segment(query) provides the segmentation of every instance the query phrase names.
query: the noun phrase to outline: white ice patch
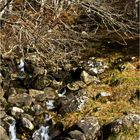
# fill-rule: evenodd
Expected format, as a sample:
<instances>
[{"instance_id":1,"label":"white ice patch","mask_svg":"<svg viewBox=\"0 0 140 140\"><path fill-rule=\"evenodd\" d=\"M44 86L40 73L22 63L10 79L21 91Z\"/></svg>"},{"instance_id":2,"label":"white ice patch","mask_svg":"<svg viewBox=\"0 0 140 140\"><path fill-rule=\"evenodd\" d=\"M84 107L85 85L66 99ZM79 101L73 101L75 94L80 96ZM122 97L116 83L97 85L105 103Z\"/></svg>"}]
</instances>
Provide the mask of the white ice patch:
<instances>
[{"instance_id":1,"label":"white ice patch","mask_svg":"<svg viewBox=\"0 0 140 140\"><path fill-rule=\"evenodd\" d=\"M23 59L20 59L20 65L19 63L18 67L20 70L20 71L24 72L24 64L25 66Z\"/></svg>"},{"instance_id":2,"label":"white ice patch","mask_svg":"<svg viewBox=\"0 0 140 140\"><path fill-rule=\"evenodd\" d=\"M16 138L16 126L15 128L16 121L14 119L11 125L10 123L9 129L9 133L11 138L11 140L20 140Z\"/></svg>"},{"instance_id":3,"label":"white ice patch","mask_svg":"<svg viewBox=\"0 0 140 140\"><path fill-rule=\"evenodd\" d=\"M49 126L44 127L46 126L41 126L39 129L34 132L32 136L33 140L37 138L36 137L40 139L41 140L50 140L49 133L48 135L49 131Z\"/></svg>"},{"instance_id":4,"label":"white ice patch","mask_svg":"<svg viewBox=\"0 0 140 140\"><path fill-rule=\"evenodd\" d=\"M50 110L54 109L55 108L54 105L54 100L48 100L46 103L47 109Z\"/></svg>"}]
</instances>

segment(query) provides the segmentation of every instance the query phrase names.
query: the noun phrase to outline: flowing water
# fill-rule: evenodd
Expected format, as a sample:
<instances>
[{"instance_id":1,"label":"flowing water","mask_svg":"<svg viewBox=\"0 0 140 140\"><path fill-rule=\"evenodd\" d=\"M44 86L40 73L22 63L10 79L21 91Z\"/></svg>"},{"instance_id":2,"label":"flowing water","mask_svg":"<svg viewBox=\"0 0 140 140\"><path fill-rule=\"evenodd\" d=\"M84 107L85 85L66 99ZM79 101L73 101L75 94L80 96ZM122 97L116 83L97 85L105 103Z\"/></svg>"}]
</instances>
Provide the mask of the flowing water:
<instances>
[{"instance_id":1,"label":"flowing water","mask_svg":"<svg viewBox=\"0 0 140 140\"><path fill-rule=\"evenodd\" d=\"M49 126L44 127L46 126L41 126L39 129L34 132L32 136L33 140L37 140L35 139L42 140L50 140L49 133L48 135L49 131Z\"/></svg>"},{"instance_id":2,"label":"flowing water","mask_svg":"<svg viewBox=\"0 0 140 140\"><path fill-rule=\"evenodd\" d=\"M11 140L20 140L16 138L16 125L15 127L16 121L14 119L13 121L10 125L9 128L9 132Z\"/></svg>"}]
</instances>

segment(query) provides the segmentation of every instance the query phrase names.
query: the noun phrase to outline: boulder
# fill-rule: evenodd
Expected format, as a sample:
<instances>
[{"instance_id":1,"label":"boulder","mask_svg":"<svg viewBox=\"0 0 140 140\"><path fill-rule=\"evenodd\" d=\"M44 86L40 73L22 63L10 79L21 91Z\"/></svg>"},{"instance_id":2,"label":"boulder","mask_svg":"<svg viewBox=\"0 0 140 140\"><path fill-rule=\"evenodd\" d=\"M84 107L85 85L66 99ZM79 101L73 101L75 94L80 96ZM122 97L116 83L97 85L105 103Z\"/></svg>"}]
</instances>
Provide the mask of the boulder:
<instances>
[{"instance_id":1,"label":"boulder","mask_svg":"<svg viewBox=\"0 0 140 140\"><path fill-rule=\"evenodd\" d=\"M7 133L5 129L1 126L0 127L0 139L3 140L10 140L10 138L9 138Z\"/></svg>"},{"instance_id":2,"label":"boulder","mask_svg":"<svg viewBox=\"0 0 140 140\"><path fill-rule=\"evenodd\" d=\"M124 129L129 128L133 128L135 126L140 126L140 116L139 114L135 114L131 113L125 116L121 116L123 117L119 118L112 122L108 124L103 126L101 130L102 130L102 137L103 139L107 139L111 134L117 134L123 131Z\"/></svg>"},{"instance_id":3,"label":"boulder","mask_svg":"<svg viewBox=\"0 0 140 140\"><path fill-rule=\"evenodd\" d=\"M86 117L80 120L76 125L71 127L71 131L68 134L72 140L74 139L75 140L97 140L99 135L100 135L100 126L98 121L97 118L90 116L92 117Z\"/></svg>"},{"instance_id":4,"label":"boulder","mask_svg":"<svg viewBox=\"0 0 140 140\"><path fill-rule=\"evenodd\" d=\"M86 84L95 83L99 83L100 82L98 78L97 80L97 77L89 75L86 71L83 71L81 74L81 78Z\"/></svg>"}]
</instances>

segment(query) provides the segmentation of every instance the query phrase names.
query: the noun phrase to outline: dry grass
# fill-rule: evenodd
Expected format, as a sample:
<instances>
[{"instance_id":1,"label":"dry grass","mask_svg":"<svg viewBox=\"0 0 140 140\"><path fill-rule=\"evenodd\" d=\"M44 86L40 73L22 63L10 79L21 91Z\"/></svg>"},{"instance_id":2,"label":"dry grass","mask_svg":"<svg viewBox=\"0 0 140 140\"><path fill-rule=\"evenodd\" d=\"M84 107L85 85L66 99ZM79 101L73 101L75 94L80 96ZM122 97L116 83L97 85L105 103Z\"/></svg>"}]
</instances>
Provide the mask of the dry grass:
<instances>
[{"instance_id":1,"label":"dry grass","mask_svg":"<svg viewBox=\"0 0 140 140\"><path fill-rule=\"evenodd\" d=\"M108 86L110 85L103 83L106 82L102 79L104 82L98 85L92 84L85 88L88 97L91 97L88 102L83 109L79 112L74 113L70 113L65 116L64 115L63 121L66 127L67 126L72 125L76 123L79 119L85 116L96 116L98 119L101 125L106 124L107 124L120 117L128 113L140 113L140 107L139 109L140 104L139 100L135 97L136 98L132 98L137 89L139 89L139 71L135 69L131 69L131 67L127 68L126 66L126 68L123 72L119 72L115 70L114 69L115 75L115 76L118 80L119 79L123 78L124 80L122 83L116 86ZM98 99L94 98L99 92L103 92L101 91L109 92L111 95L111 97L104 99L103 98L105 97L102 97ZM131 131L128 132L128 134L125 134L125 130L124 132L121 132L120 135L116 136L116 139L122 137L122 139L126 138L130 138L131 139L134 135L133 135L135 132L130 133ZM110 79L110 75L108 70L108 74L106 78ZM134 66L136 62L132 62L130 63ZM113 70L110 70L110 71L112 74ZM131 98L134 101L132 102L131 103ZM136 134L138 129L136 129Z\"/></svg>"},{"instance_id":2,"label":"dry grass","mask_svg":"<svg viewBox=\"0 0 140 140\"><path fill-rule=\"evenodd\" d=\"M26 58L30 52L36 55L41 62L48 63L56 67L58 64L67 63L70 61L81 59L80 54L84 47L88 47L87 43L89 39L96 40L106 38L109 34L114 35L115 41L126 44L125 39L135 38L137 35L137 29L138 23L126 17L121 13L117 10L118 8L106 1L99 3L96 1L93 2L89 1L82 1L78 3L76 1L72 3L54 3L54 1L45 4L40 1L36 1L32 2L28 1L19 1L17 0L12 3L13 8L11 12L1 18L2 22L2 30L0 38L1 40L1 53L5 56L14 56L18 58ZM85 16L89 21L84 21L82 25L77 23L81 20L81 16ZM94 28L90 29L90 28L95 22ZM104 34L100 33L103 29ZM85 30L86 34L81 33Z\"/></svg>"}]
</instances>

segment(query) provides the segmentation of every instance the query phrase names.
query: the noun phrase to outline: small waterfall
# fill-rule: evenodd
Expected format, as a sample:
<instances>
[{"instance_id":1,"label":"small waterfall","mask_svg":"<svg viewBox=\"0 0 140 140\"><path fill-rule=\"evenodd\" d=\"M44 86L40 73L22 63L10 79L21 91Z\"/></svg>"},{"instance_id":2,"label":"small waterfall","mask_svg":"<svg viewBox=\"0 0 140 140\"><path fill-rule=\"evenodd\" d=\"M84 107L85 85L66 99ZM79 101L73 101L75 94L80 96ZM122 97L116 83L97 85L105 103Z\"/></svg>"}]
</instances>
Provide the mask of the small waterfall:
<instances>
[{"instance_id":1,"label":"small waterfall","mask_svg":"<svg viewBox=\"0 0 140 140\"><path fill-rule=\"evenodd\" d=\"M49 135L48 134L49 130L49 126L44 127L43 125L41 128L40 126L41 134L41 140L49 140Z\"/></svg>"},{"instance_id":2,"label":"small waterfall","mask_svg":"<svg viewBox=\"0 0 140 140\"><path fill-rule=\"evenodd\" d=\"M19 70L23 72L24 72L24 67L25 65L23 59L20 59L20 64L18 66Z\"/></svg>"},{"instance_id":3,"label":"small waterfall","mask_svg":"<svg viewBox=\"0 0 140 140\"><path fill-rule=\"evenodd\" d=\"M50 110L54 109L55 108L54 105L54 100L48 100L46 103L47 109Z\"/></svg>"},{"instance_id":4,"label":"small waterfall","mask_svg":"<svg viewBox=\"0 0 140 140\"><path fill-rule=\"evenodd\" d=\"M9 125L9 132L11 140L20 140L16 138L16 125L15 127L16 121L14 119L13 121L10 125L9 123L10 127Z\"/></svg>"},{"instance_id":5,"label":"small waterfall","mask_svg":"<svg viewBox=\"0 0 140 140\"><path fill-rule=\"evenodd\" d=\"M46 126L42 126L37 130L34 132L32 136L33 140L37 140L35 139L40 140L51 140L50 136L49 135L49 131L50 127L48 125ZM51 120L51 116L50 118L47 114L44 121L46 122L44 123L46 123L50 121Z\"/></svg>"},{"instance_id":6,"label":"small waterfall","mask_svg":"<svg viewBox=\"0 0 140 140\"><path fill-rule=\"evenodd\" d=\"M39 129L34 132L32 136L33 140L36 140L34 139L39 138L41 140L50 140L49 133L48 135L49 131L49 126L44 127L46 126L41 126Z\"/></svg>"}]
</instances>

